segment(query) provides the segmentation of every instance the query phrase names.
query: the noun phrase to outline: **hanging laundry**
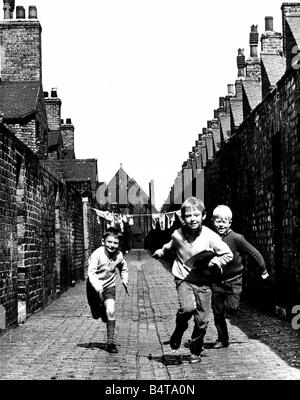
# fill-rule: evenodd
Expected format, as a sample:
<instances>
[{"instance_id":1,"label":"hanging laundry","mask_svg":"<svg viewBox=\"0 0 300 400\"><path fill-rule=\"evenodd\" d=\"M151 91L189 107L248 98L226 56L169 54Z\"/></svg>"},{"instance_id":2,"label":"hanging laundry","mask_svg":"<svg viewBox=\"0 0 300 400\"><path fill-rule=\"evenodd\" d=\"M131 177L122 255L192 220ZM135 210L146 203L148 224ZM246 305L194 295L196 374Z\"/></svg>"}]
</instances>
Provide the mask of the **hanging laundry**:
<instances>
[{"instance_id":1,"label":"hanging laundry","mask_svg":"<svg viewBox=\"0 0 300 400\"><path fill-rule=\"evenodd\" d=\"M179 219L182 225L183 223L184 225L184 221L181 216L181 210L177 210L176 213L176 214Z\"/></svg>"},{"instance_id":2,"label":"hanging laundry","mask_svg":"<svg viewBox=\"0 0 300 400\"><path fill-rule=\"evenodd\" d=\"M166 215L164 214L160 214L159 222L160 228L161 230L165 230L166 224Z\"/></svg>"},{"instance_id":3,"label":"hanging laundry","mask_svg":"<svg viewBox=\"0 0 300 400\"><path fill-rule=\"evenodd\" d=\"M160 216L160 214L152 214L152 228L155 229L156 229L157 222L159 222Z\"/></svg>"},{"instance_id":4,"label":"hanging laundry","mask_svg":"<svg viewBox=\"0 0 300 400\"><path fill-rule=\"evenodd\" d=\"M171 228L175 221L175 212L171 212L173 213L168 213L166 214L167 220L166 228L169 229Z\"/></svg>"}]
</instances>

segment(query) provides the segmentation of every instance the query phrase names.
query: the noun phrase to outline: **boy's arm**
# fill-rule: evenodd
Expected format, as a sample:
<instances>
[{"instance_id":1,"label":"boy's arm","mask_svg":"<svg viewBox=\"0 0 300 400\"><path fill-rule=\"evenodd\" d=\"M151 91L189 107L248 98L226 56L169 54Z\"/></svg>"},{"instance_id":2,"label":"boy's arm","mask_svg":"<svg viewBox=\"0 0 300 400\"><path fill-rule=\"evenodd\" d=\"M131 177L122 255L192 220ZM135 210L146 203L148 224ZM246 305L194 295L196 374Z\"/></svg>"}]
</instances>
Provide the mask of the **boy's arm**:
<instances>
[{"instance_id":1,"label":"boy's arm","mask_svg":"<svg viewBox=\"0 0 300 400\"><path fill-rule=\"evenodd\" d=\"M122 282L126 287L128 284L128 268L126 260L123 257L122 259L118 265L118 269L119 269Z\"/></svg>"},{"instance_id":2,"label":"boy's arm","mask_svg":"<svg viewBox=\"0 0 300 400\"><path fill-rule=\"evenodd\" d=\"M238 238L238 247L241 253L247 254L255 260L261 272L263 279L267 278L269 276L267 270L265 262L263 257L261 253L252 245L247 241L243 235L239 235Z\"/></svg>"},{"instance_id":3,"label":"boy's arm","mask_svg":"<svg viewBox=\"0 0 300 400\"><path fill-rule=\"evenodd\" d=\"M94 289L101 294L103 290L102 282L98 279L98 277L96 273L99 261L99 257L93 252L88 261L88 270L87 274L90 282Z\"/></svg>"},{"instance_id":4,"label":"boy's arm","mask_svg":"<svg viewBox=\"0 0 300 400\"><path fill-rule=\"evenodd\" d=\"M172 252L170 251L174 250L174 243L173 238L172 240L164 245L163 246L162 248L157 250L153 253L153 257L157 257L159 258L164 257L164 255L168 252Z\"/></svg>"},{"instance_id":5,"label":"boy's arm","mask_svg":"<svg viewBox=\"0 0 300 400\"><path fill-rule=\"evenodd\" d=\"M213 231L212 239L210 244L212 248L213 248L216 254L216 256L212 258L208 265L209 267L213 265L216 265L221 268L227 264L227 263L233 259L233 254L230 249L228 245L220 238L218 234L215 234Z\"/></svg>"}]
</instances>

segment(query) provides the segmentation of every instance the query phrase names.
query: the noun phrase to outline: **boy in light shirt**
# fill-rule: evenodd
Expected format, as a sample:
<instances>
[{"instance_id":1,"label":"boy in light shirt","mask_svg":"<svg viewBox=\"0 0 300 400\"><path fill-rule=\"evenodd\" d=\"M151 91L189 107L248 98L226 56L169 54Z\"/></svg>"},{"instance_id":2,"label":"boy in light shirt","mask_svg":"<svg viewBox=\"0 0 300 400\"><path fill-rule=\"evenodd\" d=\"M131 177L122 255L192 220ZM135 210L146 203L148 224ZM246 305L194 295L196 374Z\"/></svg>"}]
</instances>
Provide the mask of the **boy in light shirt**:
<instances>
[{"instance_id":1,"label":"boy in light shirt","mask_svg":"<svg viewBox=\"0 0 300 400\"><path fill-rule=\"evenodd\" d=\"M87 294L88 302L90 306L93 318L97 319L101 317L102 321L107 323L107 351L110 353L117 353L118 350L114 342L115 327L116 323L115 316L115 304L116 290L115 286L116 274L116 270L119 270L124 287L127 292L128 278L128 268L122 252L119 251L120 241L122 234L116 229L111 226L103 236L103 245L96 249L91 255L88 262L87 283Z\"/></svg>"},{"instance_id":2,"label":"boy in light shirt","mask_svg":"<svg viewBox=\"0 0 300 400\"><path fill-rule=\"evenodd\" d=\"M209 314L212 294L211 290L212 278L215 273L222 273L222 269L233 257L231 250L221 239L217 234L207 227L202 225L202 222L206 216L205 207L202 201L194 197L190 197L181 205L181 215L184 223L182 228L174 231L171 241L163 246L161 249L156 250L153 256L158 258L163 257L169 252L175 252L176 256L172 268L178 296L179 306L176 317L176 327L170 339L170 345L173 350L179 349L183 335L188 326L188 322L193 315L194 317L194 327L189 347L191 354L191 363L201 362L201 358L200 354L203 348L203 342L209 321ZM203 255L203 263L201 260L201 255Z\"/></svg>"}]
</instances>

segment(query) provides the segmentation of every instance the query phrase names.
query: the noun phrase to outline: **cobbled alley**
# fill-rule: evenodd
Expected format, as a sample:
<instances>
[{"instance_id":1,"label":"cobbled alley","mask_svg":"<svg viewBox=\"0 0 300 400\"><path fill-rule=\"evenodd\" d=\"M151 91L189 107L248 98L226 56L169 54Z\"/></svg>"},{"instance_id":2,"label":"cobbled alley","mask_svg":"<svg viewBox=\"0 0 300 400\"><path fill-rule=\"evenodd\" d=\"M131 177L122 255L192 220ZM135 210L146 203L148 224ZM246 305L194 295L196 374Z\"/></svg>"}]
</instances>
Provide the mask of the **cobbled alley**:
<instances>
[{"instance_id":1,"label":"cobbled alley","mask_svg":"<svg viewBox=\"0 0 300 400\"><path fill-rule=\"evenodd\" d=\"M130 277L128 297L122 286L120 279L117 279L117 313L116 342L119 350L119 354L109 354L106 350L106 325L92 318L86 299L85 281L82 281L64 293L47 307L32 316L22 325L8 330L0 336L0 380L180 380L300 380L300 341L299 330L293 330L290 323L256 311L243 304L237 317L229 320L230 344L228 348L216 350L211 347L217 337L212 318L206 335L205 348L201 363L189 364L189 350L184 345L191 335L192 322L184 336L181 348L175 352L171 350L168 341L174 327L175 314L177 309L177 296L173 279L168 266L154 258L146 250L133 250L127 256Z\"/></svg>"}]
</instances>

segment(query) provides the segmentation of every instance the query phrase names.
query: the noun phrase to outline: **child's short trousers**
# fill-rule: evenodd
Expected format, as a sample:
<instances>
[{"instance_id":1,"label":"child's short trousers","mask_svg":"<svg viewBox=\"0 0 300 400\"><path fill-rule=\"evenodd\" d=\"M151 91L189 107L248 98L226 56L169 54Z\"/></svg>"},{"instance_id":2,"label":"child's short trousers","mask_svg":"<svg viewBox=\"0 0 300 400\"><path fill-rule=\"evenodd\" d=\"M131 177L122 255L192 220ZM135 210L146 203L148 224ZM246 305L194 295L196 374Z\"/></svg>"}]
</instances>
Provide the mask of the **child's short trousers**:
<instances>
[{"instance_id":1,"label":"child's short trousers","mask_svg":"<svg viewBox=\"0 0 300 400\"><path fill-rule=\"evenodd\" d=\"M107 288L104 289L102 294L103 298L103 301L110 299L115 299L116 295L116 290L115 286Z\"/></svg>"}]
</instances>

